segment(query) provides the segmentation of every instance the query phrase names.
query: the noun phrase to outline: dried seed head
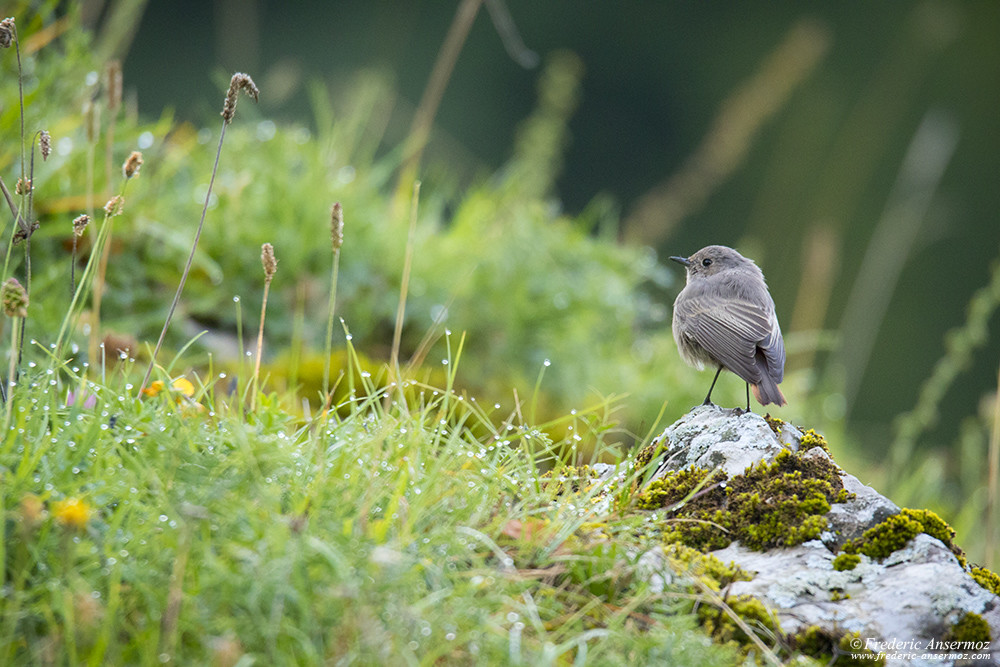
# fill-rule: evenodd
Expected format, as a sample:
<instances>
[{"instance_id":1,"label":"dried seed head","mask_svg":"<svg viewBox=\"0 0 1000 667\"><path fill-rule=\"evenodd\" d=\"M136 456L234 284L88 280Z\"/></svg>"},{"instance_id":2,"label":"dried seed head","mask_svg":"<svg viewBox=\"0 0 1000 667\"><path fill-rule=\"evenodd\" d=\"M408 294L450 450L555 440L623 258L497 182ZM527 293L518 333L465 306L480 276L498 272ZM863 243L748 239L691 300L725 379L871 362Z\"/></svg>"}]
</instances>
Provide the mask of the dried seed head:
<instances>
[{"instance_id":1,"label":"dried seed head","mask_svg":"<svg viewBox=\"0 0 1000 667\"><path fill-rule=\"evenodd\" d=\"M22 218L18 217L18 228L13 237L13 245L16 246L32 235L40 226L38 221L33 222L29 227Z\"/></svg>"},{"instance_id":2,"label":"dried seed head","mask_svg":"<svg viewBox=\"0 0 1000 667\"><path fill-rule=\"evenodd\" d=\"M48 132L43 129L40 133L40 137L39 142L41 155L44 162L51 153L51 138Z\"/></svg>"},{"instance_id":3,"label":"dried seed head","mask_svg":"<svg viewBox=\"0 0 1000 667\"><path fill-rule=\"evenodd\" d=\"M272 244L268 243L264 243L262 247L261 259L267 282L269 282L275 273L277 266L277 261L274 254L274 250Z\"/></svg>"},{"instance_id":4,"label":"dried seed head","mask_svg":"<svg viewBox=\"0 0 1000 667\"><path fill-rule=\"evenodd\" d=\"M94 143L99 133L100 113L100 106L96 101L88 100L83 104L84 127L88 143Z\"/></svg>"},{"instance_id":5,"label":"dried seed head","mask_svg":"<svg viewBox=\"0 0 1000 667\"><path fill-rule=\"evenodd\" d=\"M123 173L126 179L130 179L135 176L138 176L140 168L143 163L142 153L134 150L123 165Z\"/></svg>"},{"instance_id":6,"label":"dried seed head","mask_svg":"<svg viewBox=\"0 0 1000 667\"><path fill-rule=\"evenodd\" d=\"M26 179L18 178L15 187L15 193L19 195L27 194L31 190L32 182L30 179Z\"/></svg>"},{"instance_id":7,"label":"dried seed head","mask_svg":"<svg viewBox=\"0 0 1000 667\"><path fill-rule=\"evenodd\" d=\"M332 248L335 253L341 248L344 239L343 234L343 217L342 206L340 202L333 203L331 214L331 232Z\"/></svg>"},{"instance_id":8,"label":"dried seed head","mask_svg":"<svg viewBox=\"0 0 1000 667\"><path fill-rule=\"evenodd\" d=\"M12 44L16 34L15 21L14 17L9 17L0 21L0 48L9 48Z\"/></svg>"},{"instance_id":9,"label":"dried seed head","mask_svg":"<svg viewBox=\"0 0 1000 667\"><path fill-rule=\"evenodd\" d=\"M106 88L109 110L114 113L120 107L122 98L122 73L121 64L119 60L114 60L107 63L106 74Z\"/></svg>"},{"instance_id":10,"label":"dried seed head","mask_svg":"<svg viewBox=\"0 0 1000 667\"><path fill-rule=\"evenodd\" d=\"M11 277L5 281L0 289L0 300L4 313L9 317L19 317L24 318L27 314L26 310L29 303L27 294L24 288L16 278Z\"/></svg>"},{"instance_id":11,"label":"dried seed head","mask_svg":"<svg viewBox=\"0 0 1000 667\"><path fill-rule=\"evenodd\" d=\"M109 216L114 216L119 214L122 212L123 204L123 199L120 195L116 195L107 201L104 207L105 213Z\"/></svg>"},{"instance_id":12,"label":"dried seed head","mask_svg":"<svg viewBox=\"0 0 1000 667\"><path fill-rule=\"evenodd\" d=\"M73 220L73 232L75 237L80 237L90 222L90 216L84 213Z\"/></svg>"},{"instance_id":13,"label":"dried seed head","mask_svg":"<svg viewBox=\"0 0 1000 667\"><path fill-rule=\"evenodd\" d=\"M235 112L238 94L241 89L256 102L259 100L259 91L250 76L244 73L236 73L232 76L230 85L221 114L226 124L231 122Z\"/></svg>"}]
</instances>

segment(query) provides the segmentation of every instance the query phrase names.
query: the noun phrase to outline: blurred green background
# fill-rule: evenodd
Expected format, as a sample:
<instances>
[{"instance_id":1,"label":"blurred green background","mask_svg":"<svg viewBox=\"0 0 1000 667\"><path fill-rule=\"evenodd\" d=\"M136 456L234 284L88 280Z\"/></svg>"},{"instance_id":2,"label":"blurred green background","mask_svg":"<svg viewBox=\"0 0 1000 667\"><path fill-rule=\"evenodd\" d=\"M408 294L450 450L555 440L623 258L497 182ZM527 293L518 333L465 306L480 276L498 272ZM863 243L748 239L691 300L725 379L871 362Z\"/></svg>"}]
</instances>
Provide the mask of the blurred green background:
<instances>
[{"instance_id":1,"label":"blurred green background","mask_svg":"<svg viewBox=\"0 0 1000 667\"><path fill-rule=\"evenodd\" d=\"M366 339L361 349L380 359L390 338L405 225L371 202L392 192L400 151L458 6L478 11L446 84L422 165L422 239L417 245L409 353L448 304L448 327L505 333L471 335L464 366L478 388L501 392L507 380L529 389L543 367L552 411L580 404L584 395L630 392L628 426L641 437L666 401L664 419L674 421L704 394L711 377L681 368L669 334L670 305L684 277L661 260L715 243L734 246L757 261L768 279L786 337L789 405L777 415L828 432L846 466L899 502L933 507L974 536L986 507L987 446L995 425L1000 316L998 159L1000 147L1000 5L992 2L753 2L749 3L607 2L281 2L218 0L211 2L90 2L72 6L98 38L89 54L96 60L123 58L127 107L155 138L152 154L184 127L215 129L224 85L232 71L250 71L262 90L259 107L240 103L247 138L235 133L222 158L238 164L219 196L231 219L266 214L277 227L301 225L311 247L330 198L344 199L347 222L341 315ZM258 282L253 251L242 264L205 263L200 321L245 288L210 291L222 278ZM289 301L320 305L327 260L304 249L278 266L319 276L286 288ZM183 172L147 164L142 187L196 189ZM169 284L173 257L155 254L152 240L138 256ZM383 223L397 235L390 249L352 260L351 236L364 248L386 240ZM173 237L170 220L157 220L156 243L188 243L191 222ZM730 376L718 398L737 405L744 389ZM276 134L288 148L246 154ZM293 307L275 340L295 339ZM218 247L234 247L236 230L216 231ZM176 217L188 221L197 199L186 195ZM577 320L547 321L563 308L581 314ZM200 144L215 147L206 130L190 130ZM502 28L507 12L524 46ZM498 232L483 235L483 221L496 221ZM163 299L154 281L144 299ZM265 232L248 234L253 243L271 239ZM135 308L110 296L109 308ZM136 332L148 338L154 316Z\"/></svg>"},{"instance_id":2,"label":"blurred green background","mask_svg":"<svg viewBox=\"0 0 1000 667\"><path fill-rule=\"evenodd\" d=\"M578 108L570 120L571 141L554 191L561 206L578 213L597 195L609 193L622 208L624 235L653 244L660 256L688 254L709 243L740 245L765 269L787 336L822 329L844 334L838 355L792 355L789 368L808 366L819 374L843 372L846 384L842 402L828 406L834 415L843 409L853 426L888 438L892 416L913 407L921 383L943 351L943 334L963 321L971 292L987 283L1000 243L998 165L1000 150L1000 7L991 2L898 2L859 6L826 2L687 3L511 2L506 5L527 47L541 55L564 48L580 56L584 69ZM262 86L262 115L309 122L306 83L318 76L336 90L364 67L380 72L398 94L385 146L402 141L456 7L454 2L219 2L149 2L128 54L126 73L142 112L174 107L180 117L202 122L217 112L217 71L250 71ZM472 26L437 114L430 160L443 159L470 175L495 170L508 157L516 126L534 107L536 75L509 58L485 8ZM730 112L754 117L760 104L774 107L756 128L734 130L734 164L706 168L707 191L679 211L643 213L642 203L692 163L726 105L736 105ZM994 334L944 401L939 436L946 437L996 383L998 338ZM812 61L794 83L762 83L760 100L738 96L796 30L807 31L784 58ZM891 242L874 247L880 228Z\"/></svg>"}]
</instances>

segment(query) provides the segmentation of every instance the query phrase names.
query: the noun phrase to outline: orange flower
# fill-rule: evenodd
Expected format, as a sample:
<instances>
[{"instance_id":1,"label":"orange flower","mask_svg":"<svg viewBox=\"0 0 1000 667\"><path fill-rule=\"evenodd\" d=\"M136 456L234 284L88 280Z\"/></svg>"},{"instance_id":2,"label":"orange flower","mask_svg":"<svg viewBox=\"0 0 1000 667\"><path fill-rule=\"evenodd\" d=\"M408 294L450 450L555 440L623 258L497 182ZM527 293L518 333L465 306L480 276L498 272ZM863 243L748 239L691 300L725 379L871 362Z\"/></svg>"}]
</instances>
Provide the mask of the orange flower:
<instances>
[{"instance_id":1,"label":"orange flower","mask_svg":"<svg viewBox=\"0 0 1000 667\"><path fill-rule=\"evenodd\" d=\"M53 515L58 523L69 528L81 529L85 527L90 518L93 513L93 508L85 501L76 497L71 497L64 500L53 503Z\"/></svg>"}]
</instances>

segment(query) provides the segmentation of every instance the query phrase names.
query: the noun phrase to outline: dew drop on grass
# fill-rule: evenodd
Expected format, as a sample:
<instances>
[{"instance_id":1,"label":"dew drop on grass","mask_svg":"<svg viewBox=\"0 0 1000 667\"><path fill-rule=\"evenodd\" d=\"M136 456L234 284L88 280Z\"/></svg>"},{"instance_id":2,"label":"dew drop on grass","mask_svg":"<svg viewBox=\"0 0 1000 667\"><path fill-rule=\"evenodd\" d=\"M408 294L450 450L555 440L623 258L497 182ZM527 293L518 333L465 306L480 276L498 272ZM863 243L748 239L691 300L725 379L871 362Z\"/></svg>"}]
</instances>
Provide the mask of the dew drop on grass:
<instances>
[{"instance_id":1,"label":"dew drop on grass","mask_svg":"<svg viewBox=\"0 0 1000 667\"><path fill-rule=\"evenodd\" d=\"M234 296L233 298L233 302L235 303L239 303L240 301L240 297L238 296Z\"/></svg>"}]
</instances>

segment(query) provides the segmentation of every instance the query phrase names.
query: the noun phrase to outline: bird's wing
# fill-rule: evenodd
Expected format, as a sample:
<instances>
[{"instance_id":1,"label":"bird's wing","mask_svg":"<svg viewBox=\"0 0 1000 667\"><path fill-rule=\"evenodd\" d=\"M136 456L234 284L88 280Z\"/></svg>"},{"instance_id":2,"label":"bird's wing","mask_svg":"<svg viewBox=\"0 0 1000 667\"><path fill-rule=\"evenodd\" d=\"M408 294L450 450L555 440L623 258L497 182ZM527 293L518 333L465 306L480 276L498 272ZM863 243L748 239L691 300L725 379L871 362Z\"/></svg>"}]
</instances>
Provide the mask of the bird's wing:
<instances>
[{"instance_id":1,"label":"bird's wing","mask_svg":"<svg viewBox=\"0 0 1000 667\"><path fill-rule=\"evenodd\" d=\"M776 317L772 319L772 327L767 336L758 345L767 361L769 375L776 384L780 383L783 379L783 374L786 356L781 331Z\"/></svg>"},{"instance_id":2,"label":"bird's wing","mask_svg":"<svg viewBox=\"0 0 1000 667\"><path fill-rule=\"evenodd\" d=\"M746 300L709 298L699 295L684 300L679 306L685 326L683 333L693 340L726 367L751 384L759 384L765 370L755 359L758 346L762 347L768 362L781 362L778 368L783 368L784 352L780 334L776 326L772 329L772 317L769 311ZM776 331L778 345L775 351L774 336ZM770 346L765 347L765 340Z\"/></svg>"}]
</instances>

